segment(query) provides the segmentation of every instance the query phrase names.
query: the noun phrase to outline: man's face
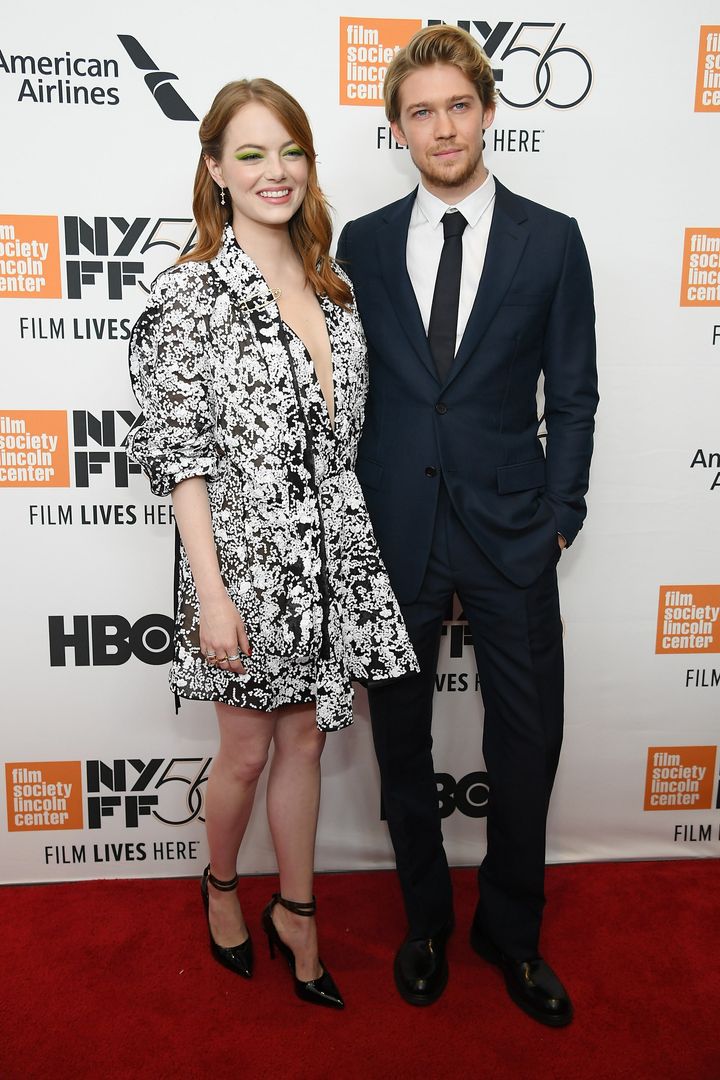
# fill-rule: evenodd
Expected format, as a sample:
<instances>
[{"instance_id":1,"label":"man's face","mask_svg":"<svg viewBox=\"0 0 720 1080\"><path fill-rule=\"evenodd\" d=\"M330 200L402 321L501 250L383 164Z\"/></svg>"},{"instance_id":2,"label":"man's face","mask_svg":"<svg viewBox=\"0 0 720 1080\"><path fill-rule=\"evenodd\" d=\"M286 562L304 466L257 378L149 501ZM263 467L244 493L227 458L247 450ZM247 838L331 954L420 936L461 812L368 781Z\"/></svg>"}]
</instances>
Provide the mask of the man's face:
<instances>
[{"instance_id":1,"label":"man's face","mask_svg":"<svg viewBox=\"0 0 720 1080\"><path fill-rule=\"evenodd\" d=\"M483 129L489 127L494 118L495 105L484 108L472 83L457 67L445 64L435 64L415 70L403 82L400 89L400 120L391 125L395 138L408 146L413 161L423 177L426 187L447 202L448 195L464 197L481 184L487 174L482 161Z\"/></svg>"}]
</instances>

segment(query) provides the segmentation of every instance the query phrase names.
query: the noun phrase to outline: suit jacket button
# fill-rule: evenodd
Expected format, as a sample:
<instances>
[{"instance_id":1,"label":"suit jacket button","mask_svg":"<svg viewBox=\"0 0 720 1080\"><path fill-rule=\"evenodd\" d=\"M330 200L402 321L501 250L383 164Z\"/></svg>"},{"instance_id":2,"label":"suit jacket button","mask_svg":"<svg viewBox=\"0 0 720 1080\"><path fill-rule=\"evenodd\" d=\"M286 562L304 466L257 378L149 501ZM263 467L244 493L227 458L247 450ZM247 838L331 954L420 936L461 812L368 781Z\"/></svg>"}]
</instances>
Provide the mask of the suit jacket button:
<instances>
[{"instance_id":1,"label":"suit jacket button","mask_svg":"<svg viewBox=\"0 0 720 1080\"><path fill-rule=\"evenodd\" d=\"M446 404L442 402L440 402L435 405L435 410L438 414L443 415L448 412L448 408Z\"/></svg>"},{"instance_id":2,"label":"suit jacket button","mask_svg":"<svg viewBox=\"0 0 720 1080\"><path fill-rule=\"evenodd\" d=\"M434 466L427 466L424 471L426 477L431 478L436 477L438 473L438 469Z\"/></svg>"}]
</instances>

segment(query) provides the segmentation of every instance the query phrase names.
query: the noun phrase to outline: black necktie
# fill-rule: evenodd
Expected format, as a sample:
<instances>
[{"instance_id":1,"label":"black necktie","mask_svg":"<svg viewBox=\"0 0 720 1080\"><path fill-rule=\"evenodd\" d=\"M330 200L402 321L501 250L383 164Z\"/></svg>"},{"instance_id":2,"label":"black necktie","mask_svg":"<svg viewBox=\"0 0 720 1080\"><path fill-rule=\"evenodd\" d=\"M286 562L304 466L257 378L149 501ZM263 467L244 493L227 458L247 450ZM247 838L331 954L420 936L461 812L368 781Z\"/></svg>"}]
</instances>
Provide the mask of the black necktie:
<instances>
[{"instance_id":1,"label":"black necktie","mask_svg":"<svg viewBox=\"0 0 720 1080\"><path fill-rule=\"evenodd\" d=\"M428 329L428 340L440 382L446 380L455 355L462 262L462 237L467 221L459 211L448 211L443 218L444 241L437 274Z\"/></svg>"}]
</instances>

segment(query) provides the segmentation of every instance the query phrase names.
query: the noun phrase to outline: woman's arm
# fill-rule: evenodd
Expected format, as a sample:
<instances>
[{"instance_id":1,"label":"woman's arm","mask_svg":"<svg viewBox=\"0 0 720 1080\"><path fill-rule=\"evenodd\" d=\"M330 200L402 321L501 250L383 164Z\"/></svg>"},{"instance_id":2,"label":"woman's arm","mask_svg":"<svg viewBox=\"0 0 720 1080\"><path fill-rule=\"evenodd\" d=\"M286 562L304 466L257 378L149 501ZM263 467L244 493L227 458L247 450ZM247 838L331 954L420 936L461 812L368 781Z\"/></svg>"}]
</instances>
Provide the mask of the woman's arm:
<instances>
[{"instance_id":1,"label":"woman's arm","mask_svg":"<svg viewBox=\"0 0 720 1080\"><path fill-rule=\"evenodd\" d=\"M232 656L240 652L250 655L250 648L243 620L227 592L221 575L216 552L206 482L203 476L195 476L181 481L172 490L173 507L182 542L188 557L198 597L200 609L200 648L205 655L215 653L217 657ZM245 669L240 661L229 661L221 667L243 674Z\"/></svg>"}]
</instances>

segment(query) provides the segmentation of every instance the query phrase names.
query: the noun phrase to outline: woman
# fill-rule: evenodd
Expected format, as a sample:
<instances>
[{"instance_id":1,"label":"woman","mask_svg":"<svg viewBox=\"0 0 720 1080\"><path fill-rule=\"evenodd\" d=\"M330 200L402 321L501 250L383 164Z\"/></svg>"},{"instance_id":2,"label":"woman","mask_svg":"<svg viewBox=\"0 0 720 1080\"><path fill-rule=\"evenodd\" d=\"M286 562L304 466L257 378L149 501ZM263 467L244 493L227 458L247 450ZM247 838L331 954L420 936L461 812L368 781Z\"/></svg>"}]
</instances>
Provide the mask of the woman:
<instances>
[{"instance_id":1,"label":"woman","mask_svg":"<svg viewBox=\"0 0 720 1080\"><path fill-rule=\"evenodd\" d=\"M195 249L155 280L147 308L134 329L130 352L131 378L144 418L131 437L131 453L148 474L155 494L171 493L180 536L175 647L170 683L179 696L215 701L221 742L207 785L206 816L210 861L201 881L213 957L243 977L252 974L252 946L236 891L236 859L251 811L257 782L273 744L266 809L279 869L280 889L262 914L272 956L276 947L289 961L297 994L305 1000L341 1008L343 998L319 959L312 880L320 785L320 759L326 733L352 723L352 682L393 679L416 671L416 660L376 547L354 469L367 385L365 342L348 280L329 256L331 221L317 181L312 136L304 111L288 93L267 79L234 82L221 90L199 129L202 148L192 201L199 234Z\"/></svg>"}]
</instances>

